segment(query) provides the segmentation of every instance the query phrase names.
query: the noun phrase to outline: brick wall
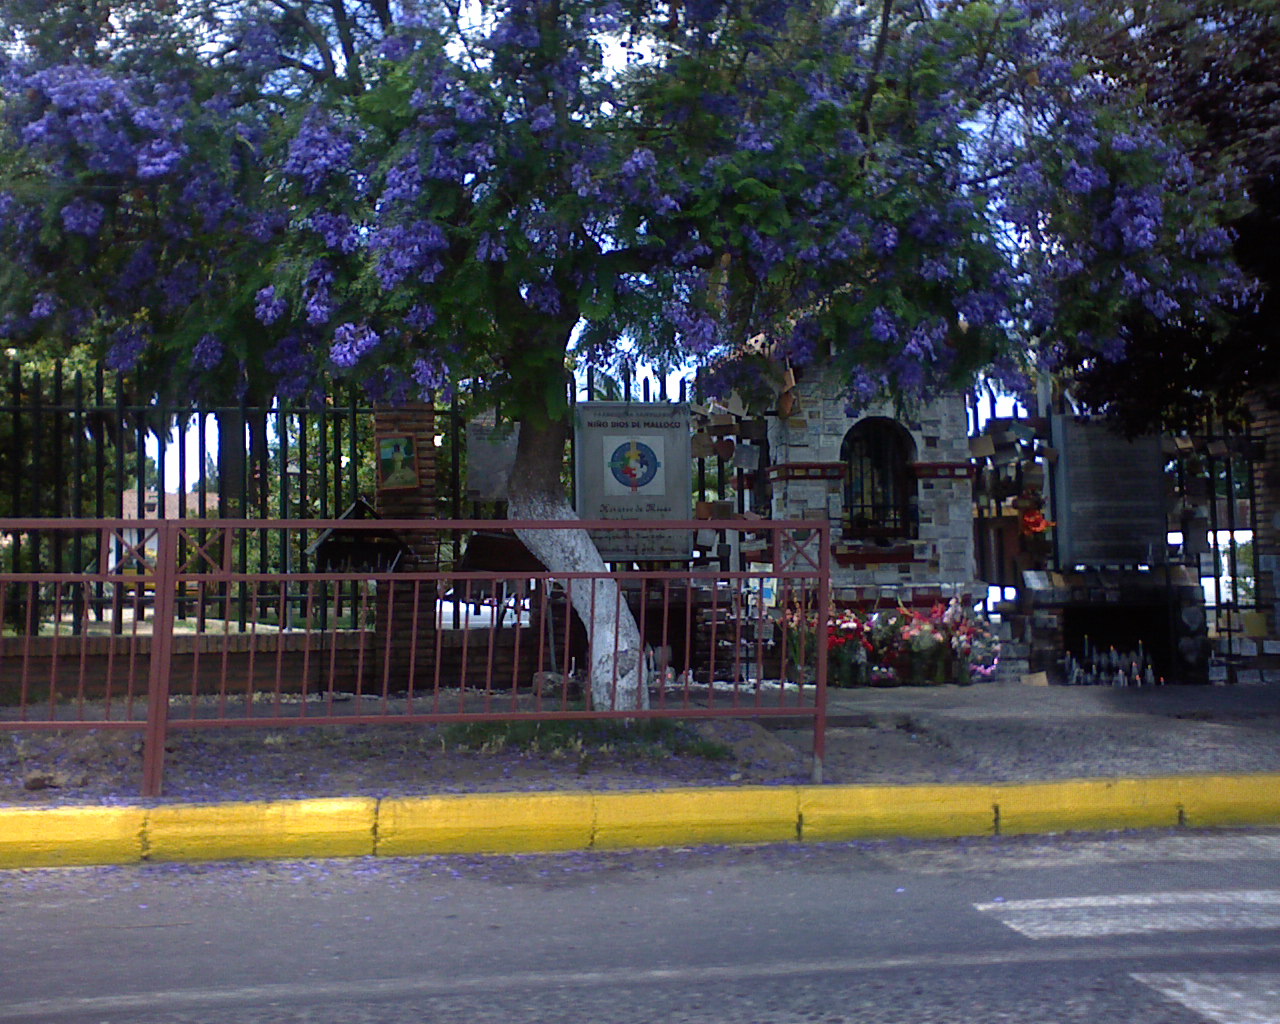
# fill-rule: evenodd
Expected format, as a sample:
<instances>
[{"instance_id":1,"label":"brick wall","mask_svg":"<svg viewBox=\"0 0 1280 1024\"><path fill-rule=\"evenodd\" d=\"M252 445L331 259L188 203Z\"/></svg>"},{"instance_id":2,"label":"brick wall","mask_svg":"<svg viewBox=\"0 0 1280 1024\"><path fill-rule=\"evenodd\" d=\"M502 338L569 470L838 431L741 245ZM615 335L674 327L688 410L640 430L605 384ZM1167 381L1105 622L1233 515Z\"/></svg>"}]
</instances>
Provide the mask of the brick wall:
<instances>
[{"instance_id":1,"label":"brick wall","mask_svg":"<svg viewBox=\"0 0 1280 1024\"><path fill-rule=\"evenodd\" d=\"M437 514L437 450L434 443L436 431L434 408L428 403L414 403L399 407L380 407L375 414L375 433L380 451L382 439L405 436L413 440L417 461L418 486L411 489L378 489L377 504L378 513L384 518L433 520ZM434 549L425 546L416 554L429 561L434 561ZM418 543L425 543L425 538L419 538Z\"/></svg>"},{"instance_id":2,"label":"brick wall","mask_svg":"<svg viewBox=\"0 0 1280 1024\"><path fill-rule=\"evenodd\" d=\"M329 634L242 634L174 637L169 692L174 696L206 696L277 692L290 695L327 692L381 694L384 686L391 695L402 693L412 684L418 690L461 685L483 688L490 672L495 690L531 684L539 647L531 629L470 632L463 644L463 632L443 632L439 646L432 640L411 653L409 644L379 642L373 632L345 632ZM145 710L153 642L151 636L8 638L0 642L0 705L63 709L81 700L98 701L109 695L120 712L131 696L137 713ZM186 717L179 707L172 714Z\"/></svg>"}]
</instances>

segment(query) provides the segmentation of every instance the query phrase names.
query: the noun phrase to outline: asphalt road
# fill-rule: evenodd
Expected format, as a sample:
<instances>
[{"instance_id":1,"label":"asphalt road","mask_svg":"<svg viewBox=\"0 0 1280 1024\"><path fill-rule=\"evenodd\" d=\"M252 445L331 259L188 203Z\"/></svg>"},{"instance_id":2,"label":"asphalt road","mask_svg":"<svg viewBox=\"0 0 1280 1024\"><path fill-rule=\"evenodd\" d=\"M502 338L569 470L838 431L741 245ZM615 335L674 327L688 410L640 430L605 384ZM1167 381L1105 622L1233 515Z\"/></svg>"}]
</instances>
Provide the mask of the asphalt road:
<instances>
[{"instance_id":1,"label":"asphalt road","mask_svg":"<svg viewBox=\"0 0 1280 1024\"><path fill-rule=\"evenodd\" d=\"M1280 1019L1280 831L1197 833L1181 832L539 856L144 866L0 872L0 1021L94 1024L399 1024L403 1022L711 1022L907 1024L1084 1024L1276 1024Z\"/></svg>"}]
</instances>

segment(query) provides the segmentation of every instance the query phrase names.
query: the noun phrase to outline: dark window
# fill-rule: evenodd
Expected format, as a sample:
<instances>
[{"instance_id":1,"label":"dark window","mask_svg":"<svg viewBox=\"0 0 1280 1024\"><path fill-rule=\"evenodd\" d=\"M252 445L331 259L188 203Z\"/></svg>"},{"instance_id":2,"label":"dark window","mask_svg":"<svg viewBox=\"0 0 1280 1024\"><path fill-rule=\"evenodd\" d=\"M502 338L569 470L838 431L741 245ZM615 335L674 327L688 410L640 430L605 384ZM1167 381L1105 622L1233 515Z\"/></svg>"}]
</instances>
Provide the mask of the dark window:
<instances>
[{"instance_id":1,"label":"dark window","mask_svg":"<svg viewBox=\"0 0 1280 1024\"><path fill-rule=\"evenodd\" d=\"M841 460L846 464L845 507L847 535L858 538L907 538L916 536L915 481L910 468L915 456L915 447L909 432L898 423L888 418L870 417L860 421L847 432L841 447Z\"/></svg>"}]
</instances>

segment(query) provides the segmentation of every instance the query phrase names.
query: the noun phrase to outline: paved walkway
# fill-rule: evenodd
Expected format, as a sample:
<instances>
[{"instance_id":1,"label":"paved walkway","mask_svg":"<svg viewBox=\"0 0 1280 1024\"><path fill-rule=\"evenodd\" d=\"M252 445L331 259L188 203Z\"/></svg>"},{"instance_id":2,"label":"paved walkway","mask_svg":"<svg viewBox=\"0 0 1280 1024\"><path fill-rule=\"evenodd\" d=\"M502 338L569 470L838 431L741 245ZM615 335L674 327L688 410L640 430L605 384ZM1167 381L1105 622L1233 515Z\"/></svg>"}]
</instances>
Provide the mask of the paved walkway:
<instances>
[{"instance_id":1,"label":"paved walkway","mask_svg":"<svg viewBox=\"0 0 1280 1024\"><path fill-rule=\"evenodd\" d=\"M523 852L745 842L811 842L899 836L968 836L1125 828L1280 824L1280 689L1185 687L1141 689L1049 688L985 683L971 687L836 690L831 695L826 785L759 784L748 774L737 784L614 791L495 792L404 797L332 795L326 798L214 804L0 807L0 868L235 858L422 855L446 853ZM764 737L790 756L808 748L808 731L777 730Z\"/></svg>"},{"instance_id":2,"label":"paved walkway","mask_svg":"<svg viewBox=\"0 0 1280 1024\"><path fill-rule=\"evenodd\" d=\"M990 683L964 687L908 687L830 691L828 746L831 773L838 778L890 782L1020 781L1188 774L1280 772L1280 687L1245 686L1079 687L1046 687Z\"/></svg>"}]
</instances>

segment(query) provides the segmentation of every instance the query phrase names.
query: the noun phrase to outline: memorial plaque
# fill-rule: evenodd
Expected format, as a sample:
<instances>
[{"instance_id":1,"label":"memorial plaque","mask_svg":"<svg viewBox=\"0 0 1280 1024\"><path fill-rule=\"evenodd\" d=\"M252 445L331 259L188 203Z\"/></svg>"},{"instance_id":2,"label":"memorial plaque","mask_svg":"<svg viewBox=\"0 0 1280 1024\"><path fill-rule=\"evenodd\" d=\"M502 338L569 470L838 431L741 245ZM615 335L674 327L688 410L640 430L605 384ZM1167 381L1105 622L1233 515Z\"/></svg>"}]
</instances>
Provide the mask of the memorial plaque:
<instances>
[{"instance_id":1,"label":"memorial plaque","mask_svg":"<svg viewBox=\"0 0 1280 1024\"><path fill-rule=\"evenodd\" d=\"M656 403L590 402L577 405L575 444L576 510L583 519L684 520L691 519L691 414L688 404ZM651 560L685 560L691 556L692 538L690 531L624 529L593 532L602 557L608 561Z\"/></svg>"},{"instance_id":2,"label":"memorial plaque","mask_svg":"<svg viewBox=\"0 0 1280 1024\"><path fill-rule=\"evenodd\" d=\"M1065 569L1080 565L1092 567L1147 564L1164 561L1167 544L1167 535L1164 457L1158 435L1130 440L1114 433L1099 423L1080 421L1068 416L1054 416L1052 423L1054 445L1060 452L1054 475L1054 513L1059 562Z\"/></svg>"}]
</instances>

